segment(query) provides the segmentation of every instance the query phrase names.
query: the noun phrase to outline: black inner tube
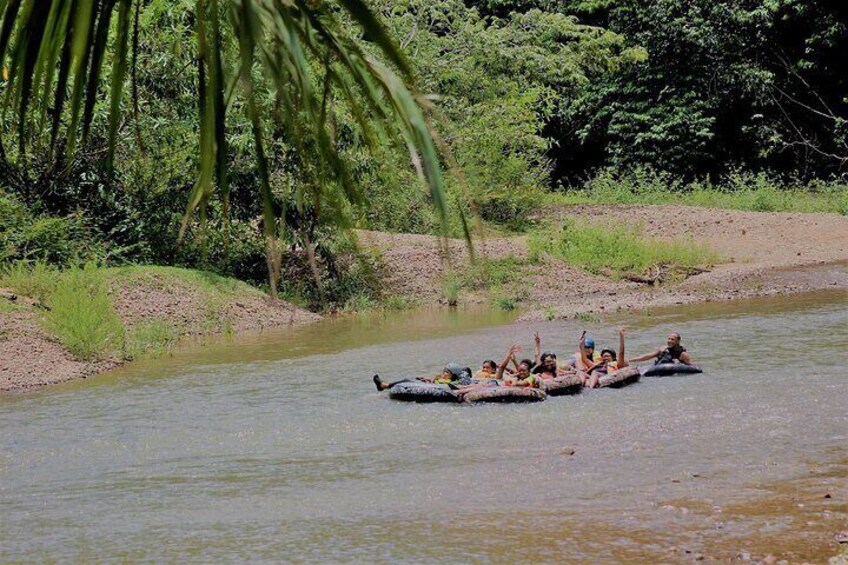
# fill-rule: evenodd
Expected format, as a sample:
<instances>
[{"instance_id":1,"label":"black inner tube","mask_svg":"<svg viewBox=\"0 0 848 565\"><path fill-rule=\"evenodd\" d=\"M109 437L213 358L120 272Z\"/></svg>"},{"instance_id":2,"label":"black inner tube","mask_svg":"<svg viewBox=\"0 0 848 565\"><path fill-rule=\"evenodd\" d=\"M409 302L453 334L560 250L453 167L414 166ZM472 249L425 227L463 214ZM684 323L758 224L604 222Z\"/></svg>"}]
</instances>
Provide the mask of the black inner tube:
<instances>
[{"instance_id":1,"label":"black inner tube","mask_svg":"<svg viewBox=\"0 0 848 565\"><path fill-rule=\"evenodd\" d=\"M642 371L642 376L666 376L703 373L699 367L682 363L661 363L653 365Z\"/></svg>"},{"instance_id":2,"label":"black inner tube","mask_svg":"<svg viewBox=\"0 0 848 565\"><path fill-rule=\"evenodd\" d=\"M457 394L446 385L442 385L417 381L401 381L394 384L388 391L389 397L395 400L418 402L458 402L459 398Z\"/></svg>"}]
</instances>

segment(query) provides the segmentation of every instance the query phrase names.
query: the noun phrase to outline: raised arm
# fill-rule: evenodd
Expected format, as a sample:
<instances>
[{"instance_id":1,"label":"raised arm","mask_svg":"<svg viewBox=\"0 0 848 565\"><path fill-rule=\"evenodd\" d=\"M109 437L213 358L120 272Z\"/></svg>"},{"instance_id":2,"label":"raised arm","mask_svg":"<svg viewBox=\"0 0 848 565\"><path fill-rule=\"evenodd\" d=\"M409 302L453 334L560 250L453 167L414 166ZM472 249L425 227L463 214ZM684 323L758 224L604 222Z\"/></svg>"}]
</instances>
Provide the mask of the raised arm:
<instances>
[{"instance_id":1,"label":"raised arm","mask_svg":"<svg viewBox=\"0 0 848 565\"><path fill-rule=\"evenodd\" d=\"M510 347L502 363L498 367L496 374L496 378L499 380L503 380L504 376L504 370L511 359L515 363L515 353L520 350L520 345L515 344Z\"/></svg>"},{"instance_id":2,"label":"raised arm","mask_svg":"<svg viewBox=\"0 0 848 565\"><path fill-rule=\"evenodd\" d=\"M511 369L511 373L516 373L519 369L519 365L516 357L514 353L511 360L514 369L512 371Z\"/></svg>"},{"instance_id":3,"label":"raised arm","mask_svg":"<svg viewBox=\"0 0 848 565\"><path fill-rule=\"evenodd\" d=\"M641 356L636 357L629 360L630 363L635 363L658 357L663 350L658 348L648 353Z\"/></svg>"},{"instance_id":4,"label":"raised arm","mask_svg":"<svg viewBox=\"0 0 848 565\"><path fill-rule=\"evenodd\" d=\"M578 349L575 357L577 368L581 370L586 371L592 366L592 361L588 357L585 352L585 337L586 333L585 330L582 334L578 344Z\"/></svg>"},{"instance_id":5,"label":"raised arm","mask_svg":"<svg viewBox=\"0 0 848 565\"><path fill-rule=\"evenodd\" d=\"M535 352L534 365L537 366L541 363L541 339L538 332L534 332L534 344Z\"/></svg>"},{"instance_id":6,"label":"raised arm","mask_svg":"<svg viewBox=\"0 0 848 565\"><path fill-rule=\"evenodd\" d=\"M619 328L619 334L618 361L618 369L628 366L628 363L625 356L625 337L626 327L623 326Z\"/></svg>"}]
</instances>

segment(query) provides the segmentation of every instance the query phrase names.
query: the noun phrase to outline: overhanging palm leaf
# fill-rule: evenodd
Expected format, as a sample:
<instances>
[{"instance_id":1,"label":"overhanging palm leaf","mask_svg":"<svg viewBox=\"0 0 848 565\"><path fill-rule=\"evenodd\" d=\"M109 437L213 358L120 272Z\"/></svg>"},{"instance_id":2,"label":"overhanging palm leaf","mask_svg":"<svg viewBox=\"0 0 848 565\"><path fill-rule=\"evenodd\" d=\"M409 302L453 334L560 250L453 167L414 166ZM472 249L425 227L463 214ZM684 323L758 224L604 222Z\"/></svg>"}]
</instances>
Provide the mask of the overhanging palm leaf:
<instances>
[{"instance_id":1,"label":"overhanging palm leaf","mask_svg":"<svg viewBox=\"0 0 848 565\"><path fill-rule=\"evenodd\" d=\"M268 250L271 291L276 289L278 262L273 260L280 222L274 208L268 172L261 96L271 97L280 112L275 112L275 131L283 131L304 162L320 163L308 194L299 184L295 202L318 205L326 186L339 186L346 201L357 205L364 201L337 149L328 104L345 103L369 140L374 126L401 134L415 168L428 186L438 215L444 220L448 216L439 157L422 109L422 100L411 86L411 71L405 59L378 19L362 0L197 0L195 14L198 51L199 171L186 211L186 221L196 209L202 212L217 187L226 210L228 198L226 123L230 88L239 93L252 130ZM130 28L133 0L0 0L0 62L8 63L9 75L2 109L15 108L22 155L29 130L50 114L54 147L64 119L69 153L88 138L104 65L111 64L108 111L110 164L115 147L128 62ZM228 84L224 61L229 36L234 38L238 56L228 63L238 71ZM397 71L382 63L346 30L362 35ZM110 37L113 53L109 55Z\"/></svg>"}]
</instances>

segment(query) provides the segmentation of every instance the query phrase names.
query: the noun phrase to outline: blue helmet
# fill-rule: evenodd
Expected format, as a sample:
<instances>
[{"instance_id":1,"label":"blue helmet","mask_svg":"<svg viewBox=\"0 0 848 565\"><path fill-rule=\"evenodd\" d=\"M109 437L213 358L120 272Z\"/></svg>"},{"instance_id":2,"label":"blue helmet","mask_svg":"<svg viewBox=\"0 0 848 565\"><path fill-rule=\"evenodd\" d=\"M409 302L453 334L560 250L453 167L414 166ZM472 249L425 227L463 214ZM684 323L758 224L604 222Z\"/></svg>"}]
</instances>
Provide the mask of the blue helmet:
<instances>
[{"instance_id":1,"label":"blue helmet","mask_svg":"<svg viewBox=\"0 0 848 565\"><path fill-rule=\"evenodd\" d=\"M593 339L591 338L586 338L584 342L584 346L587 348L595 348L595 343Z\"/></svg>"}]
</instances>

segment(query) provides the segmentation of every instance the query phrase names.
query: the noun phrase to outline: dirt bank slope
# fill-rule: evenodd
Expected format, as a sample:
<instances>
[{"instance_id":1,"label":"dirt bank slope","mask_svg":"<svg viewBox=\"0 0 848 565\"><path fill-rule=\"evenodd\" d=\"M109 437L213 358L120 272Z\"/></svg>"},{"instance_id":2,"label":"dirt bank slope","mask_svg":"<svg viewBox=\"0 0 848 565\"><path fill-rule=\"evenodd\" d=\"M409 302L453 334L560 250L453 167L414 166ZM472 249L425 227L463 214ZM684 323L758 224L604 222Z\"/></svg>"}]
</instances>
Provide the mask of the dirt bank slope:
<instances>
[{"instance_id":1,"label":"dirt bank slope","mask_svg":"<svg viewBox=\"0 0 848 565\"><path fill-rule=\"evenodd\" d=\"M222 288L201 284L203 274L179 269L157 268L136 268L115 274L110 284L115 308L129 336L138 326L155 323L164 328L175 337L255 330L271 327L302 324L318 320L319 316L284 302L272 300L236 280ZM118 366L127 360L125 356L117 353L96 362L81 361L65 350L57 340L46 333L40 320L44 313L44 306L24 296L17 296L7 289L0 291L0 391L20 390L86 377ZM226 280L215 276L216 284Z\"/></svg>"},{"instance_id":2,"label":"dirt bank slope","mask_svg":"<svg viewBox=\"0 0 848 565\"><path fill-rule=\"evenodd\" d=\"M657 287L626 281L616 281L582 272L550 257L542 258L539 265L521 266L517 277L527 283L517 297L526 311L524 318L573 316L579 314L748 296L786 294L824 288L848 288L848 274L843 264L848 262L848 218L833 214L763 213L680 206L637 206L610 205L564 207L554 210L546 220L555 227L567 218L610 224L623 223L640 227L646 235L659 238L690 237L709 246L722 257L720 264L679 284ZM462 269L468 267L467 254L461 241L448 241L455 263L444 263L437 239L427 236L365 232L360 239L364 244L381 250L387 267L389 292L427 301L443 300L446 268ZM526 237L492 239L475 243L478 255L493 258L509 256L527 258ZM472 293L462 297L468 300L487 299Z\"/></svg>"}]
</instances>

